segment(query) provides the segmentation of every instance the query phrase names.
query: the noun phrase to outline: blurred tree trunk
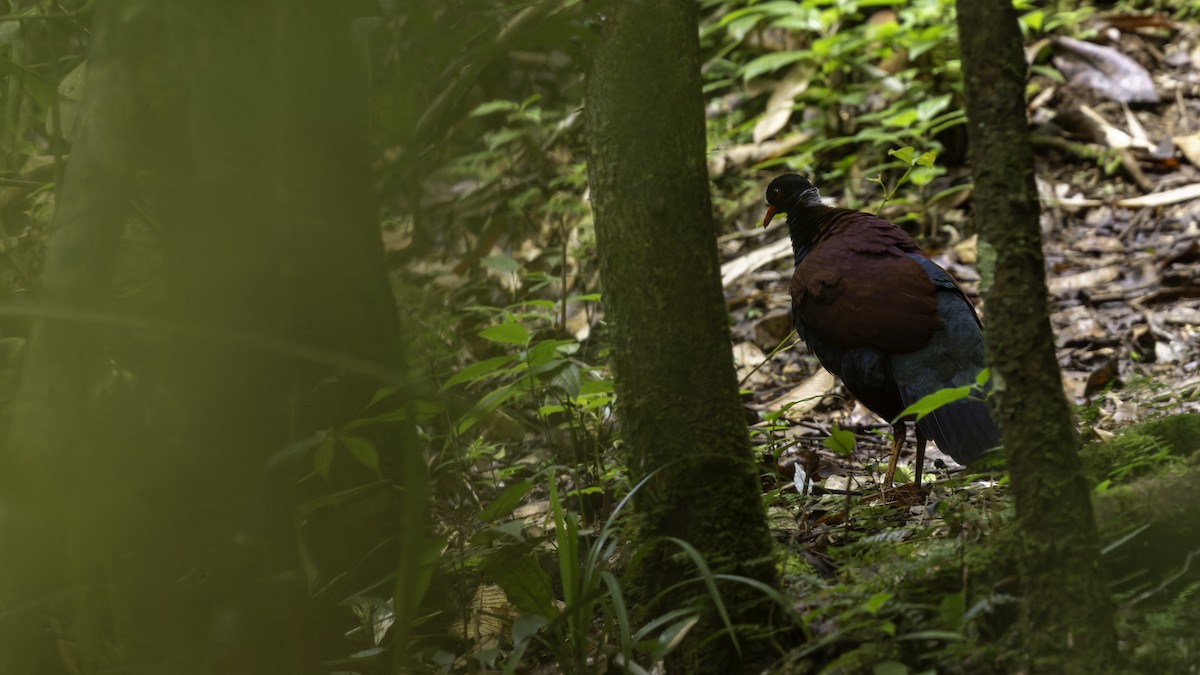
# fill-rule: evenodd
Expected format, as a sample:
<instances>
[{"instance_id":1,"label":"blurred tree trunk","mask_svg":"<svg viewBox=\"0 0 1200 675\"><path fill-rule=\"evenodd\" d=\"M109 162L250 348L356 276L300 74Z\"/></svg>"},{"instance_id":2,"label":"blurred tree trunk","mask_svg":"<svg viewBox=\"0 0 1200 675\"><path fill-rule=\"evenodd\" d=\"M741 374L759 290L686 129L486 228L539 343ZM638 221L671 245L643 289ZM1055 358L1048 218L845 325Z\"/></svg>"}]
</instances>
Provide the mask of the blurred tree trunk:
<instances>
[{"instance_id":1,"label":"blurred tree trunk","mask_svg":"<svg viewBox=\"0 0 1200 675\"><path fill-rule=\"evenodd\" d=\"M696 4L685 0L645 3L625 0L606 4L601 19L601 37L589 77L587 96L591 183L606 313L612 325L618 404L635 480L658 471L635 498L643 540L656 543L639 568L641 593L649 599L697 573L663 537L677 537L694 544L714 570L776 584L772 547L749 450L745 416L738 397L717 256L706 169ZM706 604L703 617L671 664L678 673L731 673L751 669L766 656L762 633L740 632L741 658L728 638L706 640L722 629L701 584L670 592L643 615L646 620L692 602ZM740 584L724 583L720 586L734 624L767 627L771 622L773 605L761 592Z\"/></svg>"},{"instance_id":2,"label":"blurred tree trunk","mask_svg":"<svg viewBox=\"0 0 1200 675\"><path fill-rule=\"evenodd\" d=\"M366 159L363 79L354 62L347 15L337 2L167 3L151 0L97 3L85 102L56 214L12 427L1 465L0 672L323 673L295 543L294 475L268 471L268 460L286 446L351 416L394 371L384 365L395 359L396 315L386 280Z\"/></svg>"},{"instance_id":3,"label":"blurred tree trunk","mask_svg":"<svg viewBox=\"0 0 1200 675\"><path fill-rule=\"evenodd\" d=\"M1099 549L1090 496L1077 452L1079 443L1061 383L1047 309L1038 199L1024 98L1026 67L1017 17L1011 3L986 0L958 0L958 19L967 95L968 128L974 179L973 211L983 240L995 250L994 281L985 291L989 356L998 400L997 412L1008 457L1024 550L1020 554L1023 590L1027 608L1026 637L1037 672L1099 672L1111 667L1116 645L1109 592L1099 570Z\"/></svg>"}]
</instances>

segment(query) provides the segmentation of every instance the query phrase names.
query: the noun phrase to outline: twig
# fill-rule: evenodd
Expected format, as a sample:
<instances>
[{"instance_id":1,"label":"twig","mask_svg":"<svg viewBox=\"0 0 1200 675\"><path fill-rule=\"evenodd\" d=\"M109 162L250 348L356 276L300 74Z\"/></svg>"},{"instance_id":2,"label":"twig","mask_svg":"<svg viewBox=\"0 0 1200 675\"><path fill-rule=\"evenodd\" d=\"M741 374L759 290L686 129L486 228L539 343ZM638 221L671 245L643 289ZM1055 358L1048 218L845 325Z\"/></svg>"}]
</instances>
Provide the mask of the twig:
<instances>
[{"instance_id":1,"label":"twig","mask_svg":"<svg viewBox=\"0 0 1200 675\"><path fill-rule=\"evenodd\" d=\"M1164 580L1157 586L1139 595L1132 599L1127 603L1127 607L1131 607L1154 595L1164 591L1171 584L1188 572L1192 560L1196 555L1200 554L1200 550L1194 550L1188 554L1181 569Z\"/></svg>"},{"instance_id":2,"label":"twig","mask_svg":"<svg viewBox=\"0 0 1200 675\"><path fill-rule=\"evenodd\" d=\"M751 377L774 357L778 353L784 349L787 344L796 334L796 330L793 328L778 345L771 350L757 365L753 367L749 373L739 381L738 386L740 388Z\"/></svg>"}]
</instances>

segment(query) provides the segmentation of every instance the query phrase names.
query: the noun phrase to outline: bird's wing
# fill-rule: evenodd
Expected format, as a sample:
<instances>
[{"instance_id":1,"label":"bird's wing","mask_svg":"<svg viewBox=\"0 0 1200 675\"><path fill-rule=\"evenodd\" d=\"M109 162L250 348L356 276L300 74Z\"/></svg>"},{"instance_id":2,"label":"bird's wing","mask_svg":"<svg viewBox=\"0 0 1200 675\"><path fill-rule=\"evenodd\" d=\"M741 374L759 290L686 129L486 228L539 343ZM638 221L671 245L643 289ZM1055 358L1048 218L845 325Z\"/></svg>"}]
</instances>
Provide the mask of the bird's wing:
<instances>
[{"instance_id":1,"label":"bird's wing","mask_svg":"<svg viewBox=\"0 0 1200 675\"><path fill-rule=\"evenodd\" d=\"M921 265L903 251L867 237L851 236L836 236L825 239L812 248L797 266L789 288L793 301L793 317L797 322L818 330L824 339L847 349L871 347L885 353L907 353L923 348L942 323L938 313L935 285Z\"/></svg>"}]
</instances>

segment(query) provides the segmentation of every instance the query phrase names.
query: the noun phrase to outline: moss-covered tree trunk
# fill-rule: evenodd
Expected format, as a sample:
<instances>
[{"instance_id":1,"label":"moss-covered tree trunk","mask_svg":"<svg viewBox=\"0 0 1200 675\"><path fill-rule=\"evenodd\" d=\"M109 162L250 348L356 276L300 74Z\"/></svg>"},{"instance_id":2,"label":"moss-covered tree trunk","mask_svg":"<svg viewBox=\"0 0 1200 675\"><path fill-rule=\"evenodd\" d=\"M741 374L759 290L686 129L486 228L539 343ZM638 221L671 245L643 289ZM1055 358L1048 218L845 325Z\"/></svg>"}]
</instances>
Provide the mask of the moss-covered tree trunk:
<instances>
[{"instance_id":1,"label":"moss-covered tree trunk","mask_svg":"<svg viewBox=\"0 0 1200 675\"><path fill-rule=\"evenodd\" d=\"M984 242L995 250L993 281L985 291L989 356L997 397L997 414L1007 451L1023 546L1020 557L1023 592L1027 607L1026 638L1036 672L1096 672L1112 667L1115 644L1110 599L1099 569L1099 548L1090 499L1077 451L1080 446L1061 384L1047 308L1038 200L1024 98L1026 68L1016 14L1011 3L988 0L958 0L958 19L966 86L970 151L975 185L972 208Z\"/></svg>"},{"instance_id":2,"label":"moss-covered tree trunk","mask_svg":"<svg viewBox=\"0 0 1200 675\"><path fill-rule=\"evenodd\" d=\"M700 79L696 4L688 0L649 2L619 1L606 4L598 23L602 33L590 74L587 95L590 158L589 167L607 319L612 324L618 405L635 479L657 472L636 498L642 541L658 543L639 568L641 593L650 598L696 573L662 537L677 537L694 544L714 570L776 583L770 538L750 457L744 412L740 406L731 357L727 315L722 295L705 161L705 128ZM704 617L672 664L677 673L740 673L765 655L752 630L740 633L741 658L728 637L704 641L722 628L700 584L678 589L642 614L647 619L690 602L704 605ZM720 584L734 624L769 624L773 607L760 592L739 584Z\"/></svg>"},{"instance_id":3,"label":"moss-covered tree trunk","mask_svg":"<svg viewBox=\"0 0 1200 675\"><path fill-rule=\"evenodd\" d=\"M360 409L389 369L364 366L394 358L395 312L385 277L365 155L362 77L355 64L348 18L338 3L314 1L167 3L156 0L114 0L97 4L84 110L61 192L36 305L41 313L31 335L9 437L0 454L0 673L323 673L306 581L295 548L295 465L269 468L277 452Z\"/></svg>"}]
</instances>

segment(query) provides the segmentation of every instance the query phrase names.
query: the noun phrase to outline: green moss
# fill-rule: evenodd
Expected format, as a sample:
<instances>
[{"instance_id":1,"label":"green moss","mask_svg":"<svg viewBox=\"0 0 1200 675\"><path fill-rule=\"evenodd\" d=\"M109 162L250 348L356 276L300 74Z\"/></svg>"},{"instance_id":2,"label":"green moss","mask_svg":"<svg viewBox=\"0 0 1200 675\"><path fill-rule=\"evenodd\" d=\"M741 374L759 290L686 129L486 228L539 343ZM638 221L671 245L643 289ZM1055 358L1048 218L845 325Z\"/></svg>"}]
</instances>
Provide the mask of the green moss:
<instances>
[{"instance_id":1,"label":"green moss","mask_svg":"<svg viewBox=\"0 0 1200 675\"><path fill-rule=\"evenodd\" d=\"M1157 467L1174 463L1178 458L1190 456L1200 447L1200 414L1180 414L1129 427L1117 436L1106 441L1087 444L1081 451L1086 475L1094 482L1110 481L1117 484L1122 484L1149 473Z\"/></svg>"}]
</instances>

